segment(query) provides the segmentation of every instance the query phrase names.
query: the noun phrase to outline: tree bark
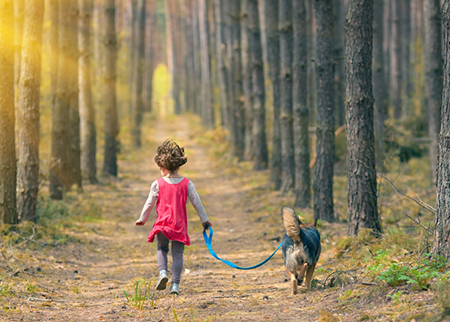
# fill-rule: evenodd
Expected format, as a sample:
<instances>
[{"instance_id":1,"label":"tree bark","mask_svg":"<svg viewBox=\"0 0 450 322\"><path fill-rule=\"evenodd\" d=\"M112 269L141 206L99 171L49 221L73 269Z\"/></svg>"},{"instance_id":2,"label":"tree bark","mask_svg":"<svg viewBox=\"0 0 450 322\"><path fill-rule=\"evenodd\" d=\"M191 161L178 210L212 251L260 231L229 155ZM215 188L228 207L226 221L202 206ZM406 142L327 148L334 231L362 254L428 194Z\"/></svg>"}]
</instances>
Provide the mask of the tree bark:
<instances>
[{"instance_id":1,"label":"tree bark","mask_svg":"<svg viewBox=\"0 0 450 322\"><path fill-rule=\"evenodd\" d=\"M412 93L411 78L412 75L411 70L410 48L411 44L411 33L410 0L401 0L401 42L402 40L401 49L401 62L402 82L401 86L402 106L402 117L405 119L412 114L411 107L411 91Z\"/></svg>"},{"instance_id":2,"label":"tree bark","mask_svg":"<svg viewBox=\"0 0 450 322\"><path fill-rule=\"evenodd\" d=\"M347 136L348 192L349 225L348 230L348 236L357 236L360 228L369 228L376 232L381 232L381 223L378 215L377 202L374 133L373 118L374 100L372 93L372 44L373 22L373 0L350 0L345 23L346 59L346 102Z\"/></svg>"},{"instance_id":3,"label":"tree bark","mask_svg":"<svg viewBox=\"0 0 450 322\"><path fill-rule=\"evenodd\" d=\"M445 0L441 11L444 51L443 95L441 113L441 124L439 138L439 149L437 171L437 191L436 206L435 229L436 234L433 249L435 254L450 258L450 205L450 191L448 188L450 185L450 76L450 0Z\"/></svg>"},{"instance_id":4,"label":"tree bark","mask_svg":"<svg viewBox=\"0 0 450 322\"><path fill-rule=\"evenodd\" d=\"M15 140L15 121L14 98L14 4L13 0L5 0L0 5L0 136L2 139L0 141L0 221L4 224L18 224L18 219L16 204L16 163Z\"/></svg>"},{"instance_id":5,"label":"tree bark","mask_svg":"<svg viewBox=\"0 0 450 322\"><path fill-rule=\"evenodd\" d=\"M401 61L401 23L400 19L401 13L401 0L393 0L390 2L391 8L391 37L390 60L391 78L390 82L391 86L391 103L394 108L394 119L400 119L402 115L401 82L402 84Z\"/></svg>"},{"instance_id":6,"label":"tree bark","mask_svg":"<svg viewBox=\"0 0 450 322\"><path fill-rule=\"evenodd\" d=\"M18 98L19 100L18 92L19 80L20 76L21 58L22 45L23 33L24 22L25 12L24 14L25 6L25 0L14 0L14 30L15 28L14 37L14 46L15 50L14 65L14 80L15 102L15 108L18 109Z\"/></svg>"},{"instance_id":7,"label":"tree bark","mask_svg":"<svg viewBox=\"0 0 450 322\"><path fill-rule=\"evenodd\" d=\"M209 41L208 34L209 36L208 13L208 2L205 0L198 0L199 12L199 24L200 38L201 60L202 89L202 117L203 123L207 128L212 129L214 128L214 113L212 103L211 72L211 61L209 49Z\"/></svg>"},{"instance_id":8,"label":"tree bark","mask_svg":"<svg viewBox=\"0 0 450 322\"><path fill-rule=\"evenodd\" d=\"M335 122L334 117L335 113L334 104L334 57L333 44L330 40L334 36L333 15L333 5L332 0L315 0L315 12L317 31L317 58L315 62L316 69L317 89L317 119L316 134L317 138L316 149L316 162L314 172L314 181L313 185L314 199L314 218L331 222L335 221L333 201L333 182L335 150L335 143L334 130Z\"/></svg>"},{"instance_id":9,"label":"tree bark","mask_svg":"<svg viewBox=\"0 0 450 322\"><path fill-rule=\"evenodd\" d=\"M292 10L292 0L279 0L279 21L280 43L280 83L281 97L280 101L281 149L282 164L281 187L281 191L285 192L293 188L295 179L295 169L293 137L293 118L292 95L292 47L293 41Z\"/></svg>"},{"instance_id":10,"label":"tree bark","mask_svg":"<svg viewBox=\"0 0 450 322\"><path fill-rule=\"evenodd\" d=\"M253 170L260 170L266 169L268 165L268 156L265 121L265 87L262 48L260 23L259 23L258 0L247 0L248 24L248 35L250 54L250 66L252 78L252 144Z\"/></svg>"},{"instance_id":11,"label":"tree bark","mask_svg":"<svg viewBox=\"0 0 450 322\"><path fill-rule=\"evenodd\" d=\"M135 69L132 75L132 79L131 83L132 89L132 129L131 131L133 139L133 145L137 148L141 147L142 142L141 137L141 131L143 112L143 98L142 94L143 90L143 80L145 61L145 0L138 0L136 10L136 15L133 22L133 28L135 28L134 35L134 47L132 53L132 58L135 62L134 67Z\"/></svg>"},{"instance_id":12,"label":"tree bark","mask_svg":"<svg viewBox=\"0 0 450 322\"><path fill-rule=\"evenodd\" d=\"M144 85L143 94L143 102L144 110L148 112L152 112L152 101L153 81L153 77L155 66L155 50L154 46L156 31L156 0L146 0L146 18L145 26L146 30L145 35L145 71L143 74L143 87Z\"/></svg>"},{"instance_id":13,"label":"tree bark","mask_svg":"<svg viewBox=\"0 0 450 322\"><path fill-rule=\"evenodd\" d=\"M194 53L193 57L194 61L193 68L194 66L195 82L194 80L195 99L194 112L201 116L202 105L201 84L201 78L200 55L200 40L198 6L198 0L193 0L192 10L193 32L193 41Z\"/></svg>"},{"instance_id":14,"label":"tree bark","mask_svg":"<svg viewBox=\"0 0 450 322\"><path fill-rule=\"evenodd\" d=\"M90 183L97 183L96 174L97 170L96 163L96 139L95 110L93 105L91 87L92 87L91 78L91 68L90 64L91 56L91 40L90 35L91 29L93 0L79 0L80 17L79 22L79 90L80 114L81 151L81 164L82 172Z\"/></svg>"},{"instance_id":15,"label":"tree bark","mask_svg":"<svg viewBox=\"0 0 450 322\"><path fill-rule=\"evenodd\" d=\"M440 112L442 101L442 84L443 68L442 64L441 23L439 0L425 0L423 4L424 16L424 29L425 35L424 39L425 69L425 76L426 98L428 109L428 127L430 139L429 153L431 166L431 173L433 182L436 183L437 154L438 152L438 138L440 130Z\"/></svg>"},{"instance_id":16,"label":"tree bark","mask_svg":"<svg viewBox=\"0 0 450 322\"><path fill-rule=\"evenodd\" d=\"M185 102L187 111L193 112L195 107L195 85L194 58L193 35L192 10L192 0L188 0L183 2L184 18L184 32L185 38L184 42L186 47L186 52L184 64L186 78L185 81Z\"/></svg>"},{"instance_id":17,"label":"tree bark","mask_svg":"<svg viewBox=\"0 0 450 322\"><path fill-rule=\"evenodd\" d=\"M240 22L241 26L241 53L243 93L245 121L244 140L244 160L252 160L252 131L253 117L252 76L252 68L250 60L250 54L251 56L249 41L249 21L248 0L241 0L241 18Z\"/></svg>"},{"instance_id":18,"label":"tree bark","mask_svg":"<svg viewBox=\"0 0 450 322\"><path fill-rule=\"evenodd\" d=\"M382 169L384 160L384 123L388 116L388 92L386 84L386 77L384 71L384 61L383 44L385 35L384 30L384 24L382 20L378 19L373 19L373 59L372 63L373 75L373 92L375 100L374 120L375 140L375 153L377 169ZM384 12L383 1L374 1L374 17L382 17Z\"/></svg>"},{"instance_id":19,"label":"tree bark","mask_svg":"<svg viewBox=\"0 0 450 322\"><path fill-rule=\"evenodd\" d=\"M216 28L215 26L216 36L216 63L219 87L220 89L221 115L221 125L225 127L225 128L229 128L228 117L229 108L228 97L229 88L228 83L228 78L227 71L225 63L226 49L226 38L225 36L226 28L224 25L224 5L222 0L214 0L215 20Z\"/></svg>"},{"instance_id":20,"label":"tree bark","mask_svg":"<svg viewBox=\"0 0 450 322\"><path fill-rule=\"evenodd\" d=\"M243 93L242 74L241 51L240 13L241 9L240 4L240 0L227 0L225 10L226 24L228 25L227 40L227 55L229 66L229 76L228 78L230 91L229 96L230 111L229 115L230 133L230 150L231 154L241 160L243 159L244 147L244 139L243 126L245 118L243 111Z\"/></svg>"},{"instance_id":21,"label":"tree bark","mask_svg":"<svg viewBox=\"0 0 450 322\"><path fill-rule=\"evenodd\" d=\"M27 0L25 8L24 32L22 46L22 55L20 72L19 89L18 125L19 129L18 169L17 180L18 192L17 203L18 213L21 220L26 220L36 222L37 218L36 210L39 185L39 141L40 137L39 124L39 103L40 87L42 35L44 8L44 0Z\"/></svg>"},{"instance_id":22,"label":"tree bark","mask_svg":"<svg viewBox=\"0 0 450 322\"><path fill-rule=\"evenodd\" d=\"M338 127L346 123L345 116L345 76L344 72L345 68L344 51L345 51L344 44L344 15L345 17L344 8L344 0L333 0L334 18L334 41L335 75L335 97L336 119L336 124ZM383 0L377 0L381 2Z\"/></svg>"},{"instance_id":23,"label":"tree bark","mask_svg":"<svg viewBox=\"0 0 450 322\"><path fill-rule=\"evenodd\" d=\"M309 124L309 114L307 98L307 37L308 33L307 18L305 0L293 0L293 30L294 34L293 51L293 108L294 124L293 128L295 140L294 141L295 163L295 201L294 206L305 208L310 206L311 198L311 184L309 163L310 163L308 126Z\"/></svg>"},{"instance_id":24,"label":"tree bark","mask_svg":"<svg viewBox=\"0 0 450 322\"><path fill-rule=\"evenodd\" d=\"M264 0L264 14L266 38L267 38L266 47L270 78L272 83L273 117L273 124L272 147L270 170L270 176L276 190L281 189L281 169L282 165L281 156L281 142L280 109L280 48L279 37L278 20L279 12L278 8L279 4L277 0Z\"/></svg>"},{"instance_id":25,"label":"tree bark","mask_svg":"<svg viewBox=\"0 0 450 322\"><path fill-rule=\"evenodd\" d=\"M104 19L105 23L104 32L104 75L105 119L104 132L105 130L104 163L103 172L117 177L118 172L117 163L118 144L117 140L118 130L118 126L116 100L116 70L117 48L117 43L115 29L115 0L105 0L104 9Z\"/></svg>"}]
</instances>

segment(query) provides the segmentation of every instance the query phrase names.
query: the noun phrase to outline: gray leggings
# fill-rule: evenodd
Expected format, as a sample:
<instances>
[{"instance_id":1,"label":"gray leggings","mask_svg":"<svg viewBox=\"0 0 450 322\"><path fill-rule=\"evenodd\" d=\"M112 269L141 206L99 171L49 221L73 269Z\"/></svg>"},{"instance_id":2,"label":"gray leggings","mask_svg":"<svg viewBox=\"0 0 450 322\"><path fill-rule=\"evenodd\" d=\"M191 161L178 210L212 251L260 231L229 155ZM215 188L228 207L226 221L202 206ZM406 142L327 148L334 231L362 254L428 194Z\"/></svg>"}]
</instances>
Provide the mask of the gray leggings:
<instances>
[{"instance_id":1,"label":"gray leggings","mask_svg":"<svg viewBox=\"0 0 450 322\"><path fill-rule=\"evenodd\" d=\"M185 245L183 243L176 241L172 241L172 261L173 259L172 268L172 283L179 284L180 282L181 274L183 266L183 254ZM157 235L157 260L159 271L163 270L167 270L167 266L168 262L167 255L169 251L169 241L160 231Z\"/></svg>"}]
</instances>

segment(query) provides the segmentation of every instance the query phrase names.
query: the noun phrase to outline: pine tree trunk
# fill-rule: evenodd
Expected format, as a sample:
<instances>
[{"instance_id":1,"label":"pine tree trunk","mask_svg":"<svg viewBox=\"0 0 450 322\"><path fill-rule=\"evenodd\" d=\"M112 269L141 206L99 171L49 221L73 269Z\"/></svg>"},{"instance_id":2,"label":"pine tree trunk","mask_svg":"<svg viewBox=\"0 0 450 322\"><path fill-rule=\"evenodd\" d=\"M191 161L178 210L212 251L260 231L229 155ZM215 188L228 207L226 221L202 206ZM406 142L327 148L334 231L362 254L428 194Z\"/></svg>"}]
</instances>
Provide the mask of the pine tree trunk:
<instances>
[{"instance_id":1,"label":"pine tree trunk","mask_svg":"<svg viewBox=\"0 0 450 322\"><path fill-rule=\"evenodd\" d=\"M250 54L250 64L252 79L252 148L253 166L254 170L262 170L267 168L268 164L268 156L265 121L265 91L264 70L262 50L261 33L258 9L258 0L247 0L248 24L248 35Z\"/></svg>"},{"instance_id":2,"label":"pine tree trunk","mask_svg":"<svg viewBox=\"0 0 450 322\"><path fill-rule=\"evenodd\" d=\"M4 0L0 5L0 136L2 139L0 141L0 222L4 224L18 224L18 219L16 205L16 163L15 140L15 121L14 98L14 4L13 0Z\"/></svg>"},{"instance_id":3,"label":"pine tree trunk","mask_svg":"<svg viewBox=\"0 0 450 322\"><path fill-rule=\"evenodd\" d=\"M426 98L428 109L428 127L430 139L429 153L431 164L431 173L434 184L436 181L437 154L438 152L438 138L440 130L440 113L442 98L442 78L443 74L442 57L442 48L441 39L442 35L441 28L441 20L439 6L439 0L424 0L424 29L425 35L424 39L425 69L425 76Z\"/></svg>"},{"instance_id":4,"label":"pine tree trunk","mask_svg":"<svg viewBox=\"0 0 450 322\"><path fill-rule=\"evenodd\" d=\"M296 197L294 206L305 208L310 206L311 198L310 168L309 139L308 131L309 119L309 114L307 98L307 37L308 33L307 18L305 0L293 0L293 25L294 39L293 58L294 62L293 67L293 110L294 124L293 128L294 132L295 172L295 195Z\"/></svg>"},{"instance_id":5,"label":"pine tree trunk","mask_svg":"<svg viewBox=\"0 0 450 322\"><path fill-rule=\"evenodd\" d=\"M18 190L17 205L19 217L23 220L37 222L37 216L36 211L39 186L39 106L41 63L42 31L44 10L44 0L27 0L25 9L24 32L22 46L21 73L19 83L19 91L18 124L19 129L18 156L18 165L17 182Z\"/></svg>"},{"instance_id":6,"label":"pine tree trunk","mask_svg":"<svg viewBox=\"0 0 450 322\"><path fill-rule=\"evenodd\" d=\"M193 57L194 61L193 68L194 66L195 82L194 80L195 99L194 112L201 116L202 105L201 84L201 78L200 55L200 40L198 8L198 0L193 0L192 10L193 32L193 43L194 53Z\"/></svg>"},{"instance_id":7,"label":"pine tree trunk","mask_svg":"<svg viewBox=\"0 0 450 322\"><path fill-rule=\"evenodd\" d=\"M334 36L333 15L333 5L332 0L315 0L315 12L317 31L317 58L315 62L316 69L317 89L317 119L316 134L317 138L316 149L316 162L314 172L314 181L313 185L314 197L314 218L331 222L335 221L333 201L333 187L335 143L334 129L335 123L334 117L335 113L334 104L334 57L333 44L330 40Z\"/></svg>"},{"instance_id":8,"label":"pine tree trunk","mask_svg":"<svg viewBox=\"0 0 450 322\"><path fill-rule=\"evenodd\" d=\"M410 6L410 0L401 0L401 42L402 40L401 49L401 67L402 77L401 75L402 82L401 86L402 106L402 117L405 119L412 114L411 107L411 66L410 55L411 33Z\"/></svg>"},{"instance_id":9,"label":"pine tree trunk","mask_svg":"<svg viewBox=\"0 0 450 322\"><path fill-rule=\"evenodd\" d=\"M450 185L450 0L445 0L442 6L442 24L444 51L443 95L441 113L441 122L439 138L439 149L437 169L437 190L436 207L435 230L436 235L433 249L435 254L450 258L450 191L448 188Z\"/></svg>"},{"instance_id":10,"label":"pine tree trunk","mask_svg":"<svg viewBox=\"0 0 450 322\"><path fill-rule=\"evenodd\" d=\"M184 18L184 41L186 53L185 58L184 65L186 78L185 81L185 98L186 110L193 113L195 106L195 83L194 60L193 35L192 10L192 0L188 0L183 2Z\"/></svg>"},{"instance_id":11,"label":"pine tree trunk","mask_svg":"<svg viewBox=\"0 0 450 322\"><path fill-rule=\"evenodd\" d=\"M135 46L133 49L133 54L132 58L135 62L134 67L135 69L132 75L132 98L131 96L132 104L132 127L131 131L133 138L133 143L136 148L140 147L142 142L141 137L141 131L143 112L143 75L145 63L145 0L138 0L136 10L137 8L136 15L133 22L133 28L135 28L134 35L135 37L134 42Z\"/></svg>"},{"instance_id":12,"label":"pine tree trunk","mask_svg":"<svg viewBox=\"0 0 450 322\"><path fill-rule=\"evenodd\" d=\"M242 74L243 93L245 121L244 142L244 160L252 160L252 131L253 117L252 76L252 69L250 61L250 54L251 56L249 41L249 21L248 0L241 0L241 19L240 23L241 27L241 52Z\"/></svg>"},{"instance_id":13,"label":"pine tree trunk","mask_svg":"<svg viewBox=\"0 0 450 322\"><path fill-rule=\"evenodd\" d=\"M15 107L17 111L18 105L18 98L19 100L18 92L19 80L20 76L21 58L22 45L23 33L24 22L25 12L24 14L25 6L25 0L14 0L14 30L15 28L14 36L14 46L15 50L14 65L14 81L15 103Z\"/></svg>"},{"instance_id":14,"label":"pine tree trunk","mask_svg":"<svg viewBox=\"0 0 450 322\"><path fill-rule=\"evenodd\" d=\"M293 118L292 95L292 51L293 37L292 14L292 0L279 0L279 21L280 43L280 98L281 154L282 160L281 191L285 192L293 188L295 179L295 169L293 137Z\"/></svg>"},{"instance_id":15,"label":"pine tree trunk","mask_svg":"<svg viewBox=\"0 0 450 322\"><path fill-rule=\"evenodd\" d=\"M346 107L347 129L348 198L349 219L348 236L357 236L360 228L368 228L381 233L381 223L378 215L377 202L374 133L373 119L374 101L372 93L372 44L373 22L373 0L350 0L345 23L346 59Z\"/></svg>"},{"instance_id":16,"label":"pine tree trunk","mask_svg":"<svg viewBox=\"0 0 450 322\"><path fill-rule=\"evenodd\" d=\"M143 104L145 112L152 112L152 102L153 80L153 75L155 67L155 62L154 55L155 49L153 45L154 43L156 32L156 0L146 0L146 18L145 26L146 30L145 35L145 72L143 73L144 81L143 79L144 84L143 95Z\"/></svg>"},{"instance_id":17,"label":"pine tree trunk","mask_svg":"<svg viewBox=\"0 0 450 322\"><path fill-rule=\"evenodd\" d=\"M81 164L82 172L90 183L97 183L96 174L97 170L96 163L96 137L95 110L93 105L91 87L91 68L90 64L91 58L91 40L90 36L92 17L92 0L79 0L80 15L79 26L79 49L80 53L79 64L79 82L80 122L81 144Z\"/></svg>"},{"instance_id":18,"label":"pine tree trunk","mask_svg":"<svg viewBox=\"0 0 450 322\"><path fill-rule=\"evenodd\" d=\"M264 0L264 10L265 30L267 39L266 44L267 57L269 68L270 78L272 83L273 117L273 125L272 148L270 168L270 173L271 179L274 183L275 190L279 190L281 187L281 169L282 165L281 156L281 141L280 110L280 49L279 40L278 17L279 13L278 6L278 1L274 0Z\"/></svg>"},{"instance_id":19,"label":"pine tree trunk","mask_svg":"<svg viewBox=\"0 0 450 322\"><path fill-rule=\"evenodd\" d=\"M220 91L221 113L221 125L225 127L225 128L229 128L228 117L229 106L228 101L228 92L229 92L227 71L225 63L226 49L226 40L225 36L226 28L224 25L224 6L222 0L214 0L215 17L216 43L216 63L218 79Z\"/></svg>"},{"instance_id":20,"label":"pine tree trunk","mask_svg":"<svg viewBox=\"0 0 450 322\"><path fill-rule=\"evenodd\" d=\"M116 101L116 70L117 48L117 43L115 29L115 0L105 0L104 9L104 65L104 79L105 117L104 132L105 130L104 163L103 172L116 176L118 172L117 163L118 144L117 140L118 130L118 125Z\"/></svg>"},{"instance_id":21,"label":"pine tree trunk","mask_svg":"<svg viewBox=\"0 0 450 322\"><path fill-rule=\"evenodd\" d=\"M373 19L373 59L372 63L373 73L373 92L375 100L374 120L375 138L375 153L377 169L383 169L384 153L384 123L388 116L388 92L385 80L386 78L384 71L384 63L383 43L385 35L384 30L384 24L382 20L378 19ZM383 1L374 1L374 17L383 17Z\"/></svg>"},{"instance_id":22,"label":"pine tree trunk","mask_svg":"<svg viewBox=\"0 0 450 322\"><path fill-rule=\"evenodd\" d=\"M345 96L345 78L344 71L345 67L344 52L344 15L345 17L344 8L344 0L333 0L334 12L334 47L335 69L335 97L336 119L336 124L338 127L345 124L345 104L344 100ZM376 0L380 2L383 0Z\"/></svg>"},{"instance_id":23,"label":"pine tree trunk","mask_svg":"<svg viewBox=\"0 0 450 322\"><path fill-rule=\"evenodd\" d=\"M242 75L240 28L240 0L227 0L225 9L226 25L228 26L227 41L226 49L229 66L229 71L228 78L230 91L229 96L230 111L229 115L230 133L230 149L231 154L241 160L243 159L244 147L243 122L245 119L243 111L244 111L242 101L243 92Z\"/></svg>"},{"instance_id":24,"label":"pine tree trunk","mask_svg":"<svg viewBox=\"0 0 450 322\"><path fill-rule=\"evenodd\" d=\"M212 129L214 128L214 113L212 103L211 73L211 64L209 48L209 38L208 9L208 2L205 0L198 0L199 10L199 22L200 38L201 60L202 89L202 115L203 123L207 128Z\"/></svg>"},{"instance_id":25,"label":"pine tree trunk","mask_svg":"<svg viewBox=\"0 0 450 322\"><path fill-rule=\"evenodd\" d=\"M402 83L401 62L401 19L400 21L401 13L401 0L393 0L390 2L391 8L391 37L390 60L391 78L390 82L391 86L391 103L394 108L394 118L397 119L401 118L402 114L401 83Z\"/></svg>"}]
</instances>

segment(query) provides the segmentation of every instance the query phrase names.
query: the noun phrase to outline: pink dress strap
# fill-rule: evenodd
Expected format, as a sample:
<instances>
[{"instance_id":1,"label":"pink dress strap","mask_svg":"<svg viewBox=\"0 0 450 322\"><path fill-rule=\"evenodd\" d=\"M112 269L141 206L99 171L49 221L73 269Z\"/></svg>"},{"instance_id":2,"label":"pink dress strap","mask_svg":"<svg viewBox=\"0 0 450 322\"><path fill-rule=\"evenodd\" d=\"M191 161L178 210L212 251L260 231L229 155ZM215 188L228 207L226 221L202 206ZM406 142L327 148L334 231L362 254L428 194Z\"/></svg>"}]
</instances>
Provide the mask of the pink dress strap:
<instances>
[{"instance_id":1,"label":"pink dress strap","mask_svg":"<svg viewBox=\"0 0 450 322\"><path fill-rule=\"evenodd\" d=\"M149 242L153 242L156 235L159 232L163 233L165 237L171 240L181 242L186 245L190 246L190 240L188 234L188 228L186 206L188 195L188 190L189 180L185 178L177 184L171 184L166 182L163 177L158 180L159 193L156 207L157 217L152 229L149 234L148 239Z\"/></svg>"}]
</instances>

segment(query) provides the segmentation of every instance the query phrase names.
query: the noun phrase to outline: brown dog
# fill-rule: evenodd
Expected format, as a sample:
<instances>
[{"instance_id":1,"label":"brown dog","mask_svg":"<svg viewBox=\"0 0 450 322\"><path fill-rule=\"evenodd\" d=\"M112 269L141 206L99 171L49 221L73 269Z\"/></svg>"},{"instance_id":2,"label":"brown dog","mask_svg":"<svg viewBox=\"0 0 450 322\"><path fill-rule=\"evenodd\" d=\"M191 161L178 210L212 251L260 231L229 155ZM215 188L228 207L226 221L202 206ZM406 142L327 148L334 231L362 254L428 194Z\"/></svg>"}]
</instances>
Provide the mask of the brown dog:
<instances>
[{"instance_id":1,"label":"brown dog","mask_svg":"<svg viewBox=\"0 0 450 322\"><path fill-rule=\"evenodd\" d=\"M298 294L297 286L302 284L306 272L306 276L305 287L309 289L315 267L321 252L320 235L316 227L317 221L316 219L313 225L304 224L295 213L294 210L288 207L282 207L282 214L283 224L285 228L286 234L284 235L282 248L284 261L287 273L292 283L292 290L293 294Z\"/></svg>"}]
</instances>

